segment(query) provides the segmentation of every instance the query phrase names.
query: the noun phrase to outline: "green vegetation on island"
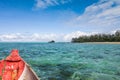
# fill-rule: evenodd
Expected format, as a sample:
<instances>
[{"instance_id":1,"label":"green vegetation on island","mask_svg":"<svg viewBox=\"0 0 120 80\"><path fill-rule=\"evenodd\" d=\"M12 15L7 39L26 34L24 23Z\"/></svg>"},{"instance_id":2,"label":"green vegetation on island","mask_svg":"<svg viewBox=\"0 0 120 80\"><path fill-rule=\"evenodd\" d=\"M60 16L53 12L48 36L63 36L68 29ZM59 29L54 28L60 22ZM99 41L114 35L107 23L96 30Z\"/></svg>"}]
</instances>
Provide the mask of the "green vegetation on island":
<instances>
[{"instance_id":1,"label":"green vegetation on island","mask_svg":"<svg viewBox=\"0 0 120 80\"><path fill-rule=\"evenodd\" d=\"M113 34L97 34L86 36L88 35L80 36L77 38L72 38L72 41L71 42L75 43L88 42L120 42L120 30L118 30Z\"/></svg>"}]
</instances>

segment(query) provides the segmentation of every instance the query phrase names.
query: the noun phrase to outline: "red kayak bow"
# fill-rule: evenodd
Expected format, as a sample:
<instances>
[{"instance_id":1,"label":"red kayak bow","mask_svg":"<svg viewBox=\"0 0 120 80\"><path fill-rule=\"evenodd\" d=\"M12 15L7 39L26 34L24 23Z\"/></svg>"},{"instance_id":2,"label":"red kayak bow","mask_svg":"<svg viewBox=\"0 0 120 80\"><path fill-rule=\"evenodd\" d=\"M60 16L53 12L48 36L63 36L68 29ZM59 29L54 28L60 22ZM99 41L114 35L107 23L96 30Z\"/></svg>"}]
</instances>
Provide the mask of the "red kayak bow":
<instances>
[{"instance_id":1,"label":"red kayak bow","mask_svg":"<svg viewBox=\"0 0 120 80\"><path fill-rule=\"evenodd\" d=\"M18 80L22 73L24 69L25 63L19 55L19 51L17 49L13 49L11 52L11 53L5 60L1 60L0 63L0 75L1 79L0 80Z\"/></svg>"}]
</instances>

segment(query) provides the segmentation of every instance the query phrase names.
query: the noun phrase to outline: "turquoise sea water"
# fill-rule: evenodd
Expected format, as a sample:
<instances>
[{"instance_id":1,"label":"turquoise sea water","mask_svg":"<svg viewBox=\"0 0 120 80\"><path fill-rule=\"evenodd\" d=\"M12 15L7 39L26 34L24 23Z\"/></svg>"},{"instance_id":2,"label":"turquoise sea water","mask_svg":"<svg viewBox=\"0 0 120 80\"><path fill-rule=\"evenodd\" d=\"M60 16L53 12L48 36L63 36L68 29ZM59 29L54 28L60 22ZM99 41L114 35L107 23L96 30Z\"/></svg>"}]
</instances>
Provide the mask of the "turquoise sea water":
<instances>
[{"instance_id":1,"label":"turquoise sea water","mask_svg":"<svg viewBox=\"0 0 120 80\"><path fill-rule=\"evenodd\" d=\"M72 43L0 43L0 59L4 59L5 57L9 55L10 51L15 48L18 49L21 56L34 70L41 79L42 80L120 80L120 45L118 44L98 44Z\"/></svg>"}]
</instances>

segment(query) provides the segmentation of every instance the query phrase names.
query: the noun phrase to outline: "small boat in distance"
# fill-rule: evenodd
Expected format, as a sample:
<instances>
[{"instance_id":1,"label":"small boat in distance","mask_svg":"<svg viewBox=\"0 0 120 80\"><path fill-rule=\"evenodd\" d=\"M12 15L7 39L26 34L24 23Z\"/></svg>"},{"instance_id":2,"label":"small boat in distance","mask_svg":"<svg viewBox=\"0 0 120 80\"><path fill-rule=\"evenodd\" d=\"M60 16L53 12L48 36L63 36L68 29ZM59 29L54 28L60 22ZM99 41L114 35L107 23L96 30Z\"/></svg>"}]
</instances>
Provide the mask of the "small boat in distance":
<instances>
[{"instance_id":1,"label":"small boat in distance","mask_svg":"<svg viewBox=\"0 0 120 80\"><path fill-rule=\"evenodd\" d=\"M30 66L19 56L19 53L17 49L13 49L11 52L11 54L7 57L5 58L7 59L1 60L0 61L0 80L40 80L36 74Z\"/></svg>"}]
</instances>

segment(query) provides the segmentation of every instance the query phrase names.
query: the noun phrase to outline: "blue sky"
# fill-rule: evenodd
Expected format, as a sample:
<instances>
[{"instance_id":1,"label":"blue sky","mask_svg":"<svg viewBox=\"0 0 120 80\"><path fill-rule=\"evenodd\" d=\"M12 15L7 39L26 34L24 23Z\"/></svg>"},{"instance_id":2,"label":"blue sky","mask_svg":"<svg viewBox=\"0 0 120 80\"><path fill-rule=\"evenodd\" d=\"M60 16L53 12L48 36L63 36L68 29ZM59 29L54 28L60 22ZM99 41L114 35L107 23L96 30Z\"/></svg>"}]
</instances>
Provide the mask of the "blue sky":
<instances>
[{"instance_id":1,"label":"blue sky","mask_svg":"<svg viewBox=\"0 0 120 80\"><path fill-rule=\"evenodd\" d=\"M118 0L0 0L0 40L3 41L40 41L40 42L44 41L48 41L53 39L57 41L70 41L72 37L77 37L81 35L88 35L96 33L100 33L113 32L118 29L120 29L120 1Z\"/></svg>"}]
</instances>

